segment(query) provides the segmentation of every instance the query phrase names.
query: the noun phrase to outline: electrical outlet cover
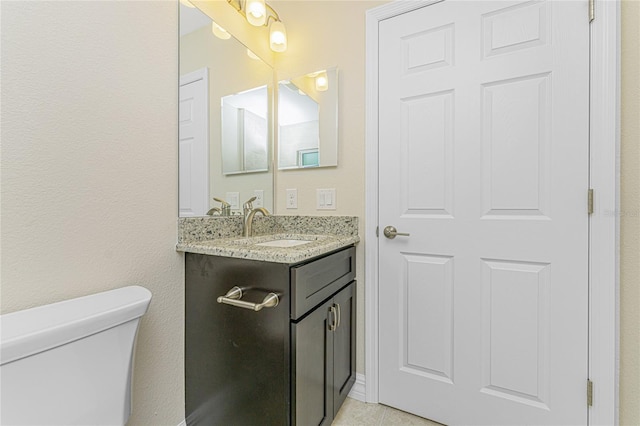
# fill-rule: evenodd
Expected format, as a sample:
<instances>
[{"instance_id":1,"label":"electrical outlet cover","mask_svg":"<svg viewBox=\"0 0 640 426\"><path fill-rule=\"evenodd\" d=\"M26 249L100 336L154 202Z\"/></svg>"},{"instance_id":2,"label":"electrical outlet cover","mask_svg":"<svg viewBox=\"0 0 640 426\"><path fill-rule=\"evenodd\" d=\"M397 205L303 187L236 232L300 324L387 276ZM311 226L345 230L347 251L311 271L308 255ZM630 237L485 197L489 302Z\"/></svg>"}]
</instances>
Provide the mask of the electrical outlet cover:
<instances>
[{"instance_id":1,"label":"electrical outlet cover","mask_svg":"<svg viewBox=\"0 0 640 426\"><path fill-rule=\"evenodd\" d=\"M253 206L257 208L258 207L263 207L264 205L264 190L254 190L254 195L257 199L253 202Z\"/></svg>"},{"instance_id":2,"label":"electrical outlet cover","mask_svg":"<svg viewBox=\"0 0 640 426\"><path fill-rule=\"evenodd\" d=\"M231 205L231 210L237 210L240 208L239 201L239 192L227 192L225 198L227 202Z\"/></svg>"},{"instance_id":3,"label":"electrical outlet cover","mask_svg":"<svg viewBox=\"0 0 640 426\"><path fill-rule=\"evenodd\" d=\"M286 208L289 209L297 209L297 189L293 188L295 189L287 189L286 192Z\"/></svg>"}]
</instances>

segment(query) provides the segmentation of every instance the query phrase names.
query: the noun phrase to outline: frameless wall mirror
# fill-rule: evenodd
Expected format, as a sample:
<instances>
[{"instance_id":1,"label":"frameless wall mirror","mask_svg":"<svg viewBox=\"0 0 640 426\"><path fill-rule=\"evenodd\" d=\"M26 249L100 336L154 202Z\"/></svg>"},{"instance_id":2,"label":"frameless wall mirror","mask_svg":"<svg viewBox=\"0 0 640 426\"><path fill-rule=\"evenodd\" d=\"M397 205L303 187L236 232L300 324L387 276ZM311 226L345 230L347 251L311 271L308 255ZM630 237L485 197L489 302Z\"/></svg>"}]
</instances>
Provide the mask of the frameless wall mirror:
<instances>
[{"instance_id":1,"label":"frameless wall mirror","mask_svg":"<svg viewBox=\"0 0 640 426\"><path fill-rule=\"evenodd\" d=\"M336 67L306 74L302 76L278 82L278 169L292 169L333 166L337 166L338 138L338 70Z\"/></svg>"},{"instance_id":2,"label":"frameless wall mirror","mask_svg":"<svg viewBox=\"0 0 640 426\"><path fill-rule=\"evenodd\" d=\"M180 217L194 216L239 214L244 201L255 196L254 207L263 206L273 212L273 181L272 159L273 112L272 103L275 71L229 33L221 32L211 18L197 8L189 8L180 4L180 19L179 182Z\"/></svg>"}]
</instances>

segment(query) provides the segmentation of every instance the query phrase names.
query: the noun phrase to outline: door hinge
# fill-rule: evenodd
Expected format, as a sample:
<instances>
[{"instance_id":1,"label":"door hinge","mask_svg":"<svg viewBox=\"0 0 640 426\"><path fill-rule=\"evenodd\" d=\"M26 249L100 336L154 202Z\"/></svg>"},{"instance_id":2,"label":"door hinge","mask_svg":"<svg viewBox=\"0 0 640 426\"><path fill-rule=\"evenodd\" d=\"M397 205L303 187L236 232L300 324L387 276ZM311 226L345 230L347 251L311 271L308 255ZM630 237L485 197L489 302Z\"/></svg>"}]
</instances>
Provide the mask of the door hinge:
<instances>
[{"instance_id":1,"label":"door hinge","mask_svg":"<svg viewBox=\"0 0 640 426\"><path fill-rule=\"evenodd\" d=\"M587 404L589 407L593 406L593 382L589 379L587 379Z\"/></svg>"},{"instance_id":2,"label":"door hinge","mask_svg":"<svg viewBox=\"0 0 640 426\"><path fill-rule=\"evenodd\" d=\"M379 237L379 226L377 226L376 229L376 237Z\"/></svg>"},{"instance_id":3,"label":"door hinge","mask_svg":"<svg viewBox=\"0 0 640 426\"><path fill-rule=\"evenodd\" d=\"M588 191L588 213L589 215L593 214L594 210L594 190L590 188Z\"/></svg>"},{"instance_id":4,"label":"door hinge","mask_svg":"<svg viewBox=\"0 0 640 426\"><path fill-rule=\"evenodd\" d=\"M595 18L595 0L589 0L589 23L593 22Z\"/></svg>"}]
</instances>

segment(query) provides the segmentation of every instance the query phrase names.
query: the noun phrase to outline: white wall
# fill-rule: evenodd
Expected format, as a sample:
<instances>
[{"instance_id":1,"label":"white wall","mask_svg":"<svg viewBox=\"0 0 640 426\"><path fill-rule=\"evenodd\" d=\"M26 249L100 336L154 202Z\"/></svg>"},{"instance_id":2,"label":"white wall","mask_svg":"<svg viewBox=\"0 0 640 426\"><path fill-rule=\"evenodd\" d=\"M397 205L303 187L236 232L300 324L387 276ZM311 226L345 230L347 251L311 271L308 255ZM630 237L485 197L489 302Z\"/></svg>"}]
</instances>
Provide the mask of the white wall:
<instances>
[{"instance_id":1,"label":"white wall","mask_svg":"<svg viewBox=\"0 0 640 426\"><path fill-rule=\"evenodd\" d=\"M177 2L0 1L2 46L1 69L2 86L1 207L1 309L3 313L133 284L145 286L154 294L150 308L140 325L134 376L133 412L129 425L177 425L184 417L184 296L183 257L175 251L177 211L177 93L178 69Z\"/></svg>"}]
</instances>

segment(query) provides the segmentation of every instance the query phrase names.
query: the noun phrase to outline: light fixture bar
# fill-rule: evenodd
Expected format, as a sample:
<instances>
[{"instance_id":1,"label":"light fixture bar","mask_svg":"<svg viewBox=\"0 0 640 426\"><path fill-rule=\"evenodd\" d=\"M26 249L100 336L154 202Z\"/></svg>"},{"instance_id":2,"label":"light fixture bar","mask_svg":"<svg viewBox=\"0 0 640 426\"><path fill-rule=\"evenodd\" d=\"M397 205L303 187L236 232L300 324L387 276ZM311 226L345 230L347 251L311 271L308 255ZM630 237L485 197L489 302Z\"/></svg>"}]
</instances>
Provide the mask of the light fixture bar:
<instances>
[{"instance_id":1,"label":"light fixture bar","mask_svg":"<svg viewBox=\"0 0 640 426\"><path fill-rule=\"evenodd\" d=\"M227 0L227 3L231 5L239 13L252 25L257 26L270 26L269 42L271 50L275 52L284 52L287 48L287 36L286 29L277 12L268 4L263 0Z\"/></svg>"}]
</instances>

